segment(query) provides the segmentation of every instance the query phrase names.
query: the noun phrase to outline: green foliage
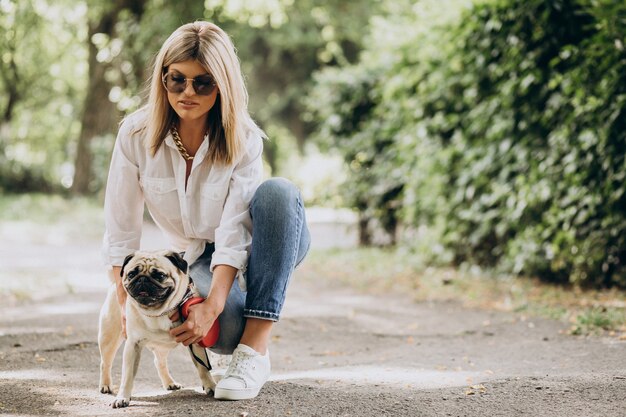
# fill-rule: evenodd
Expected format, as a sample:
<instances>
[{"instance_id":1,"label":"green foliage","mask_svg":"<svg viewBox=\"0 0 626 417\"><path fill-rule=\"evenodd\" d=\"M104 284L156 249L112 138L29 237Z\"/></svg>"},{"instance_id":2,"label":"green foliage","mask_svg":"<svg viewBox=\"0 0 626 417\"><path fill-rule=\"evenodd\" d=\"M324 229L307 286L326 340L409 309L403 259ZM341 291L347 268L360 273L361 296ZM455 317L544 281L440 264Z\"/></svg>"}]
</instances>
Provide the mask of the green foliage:
<instances>
[{"instance_id":1,"label":"green foliage","mask_svg":"<svg viewBox=\"0 0 626 417\"><path fill-rule=\"evenodd\" d=\"M508 0L476 3L461 14L451 14L438 20L428 18L428 1L402 7L378 24L378 29L397 26L397 21L404 21L403 29L414 27L396 36L385 51L375 44L366 50L360 64L318 76L317 98L308 105L319 124L317 137L335 136L335 143L350 165L364 163L366 174L357 170L349 180L352 206L362 211L379 212L376 216L397 215L397 195L391 210L379 189L389 189L389 183L401 190L403 220L417 240L427 235L445 250L433 251L433 261L451 259L456 263L474 263L515 273L537 275L549 280L601 286L626 286L626 178L625 79L626 5L617 2L572 0Z\"/></svg>"},{"instance_id":2,"label":"green foliage","mask_svg":"<svg viewBox=\"0 0 626 417\"><path fill-rule=\"evenodd\" d=\"M343 196L348 205L358 210L363 221L376 218L394 241L396 225L398 220L397 212L400 202L398 198L404 185L401 170L394 165L398 157L398 149L392 146L392 141L384 140L385 136L383 120L375 112L375 103L381 99L376 96L380 70L354 66L342 70L330 69L319 74L316 78L318 88L313 89L306 102L310 110L309 117L324 121L316 134L318 141L323 148L333 147L340 150L349 168L349 179L342 187ZM368 239L361 236L362 241Z\"/></svg>"},{"instance_id":3,"label":"green foliage","mask_svg":"<svg viewBox=\"0 0 626 417\"><path fill-rule=\"evenodd\" d=\"M390 241L394 242L402 204L402 196L408 177L414 177L412 165L405 158L415 153L415 120L414 110L417 103L412 90L405 90L423 75L422 70L411 63L415 57L408 55L419 49L415 45L425 45L423 54L437 37L446 35L446 31L439 31L433 22L446 22L458 18L461 1L448 1L448 14L443 14L436 1L424 1L417 5L406 2L385 3L387 19L374 19L371 33L364 43L368 45L359 64L338 69L328 69L316 75L316 86L304 101L308 110L307 117L318 122L314 138L324 147L334 147L341 152L349 168L351 176L343 187L344 197L349 206L360 212L362 221L376 220L390 236ZM429 50L434 56L441 51ZM433 175L428 180L437 181Z\"/></svg>"},{"instance_id":4,"label":"green foliage","mask_svg":"<svg viewBox=\"0 0 626 417\"><path fill-rule=\"evenodd\" d=\"M360 0L352 3L339 0L279 0L268 2L244 2L224 0L206 1L208 19L213 20L230 34L237 48L250 94L250 109L254 118L266 131L285 135L279 138L274 136L266 145L266 156L273 169L279 171L285 163L277 144L290 141L298 144L299 149L303 150L305 142L312 129L303 113L302 99L311 93L313 71L326 67L331 67L356 61L359 52L362 48L370 17L376 13L379 6L380 0Z\"/></svg>"},{"instance_id":5,"label":"green foliage","mask_svg":"<svg viewBox=\"0 0 626 417\"><path fill-rule=\"evenodd\" d=\"M143 103L152 59L167 36L181 24L199 19L208 19L223 27L235 41L248 84L253 115L264 128L282 136L268 143L268 159L274 168L279 168L287 152L279 148L281 143L297 142L301 151L310 128L301 115L300 97L307 95L313 71L320 68L355 61L371 15L376 13L380 0L362 0L358 2L343 2L338 0L246 2L223 0L207 1L185 0L170 2L163 0L109 1L97 0L70 1L66 0L1 0L0 8L0 192L56 191L72 184L78 139L85 126L81 126L81 119L87 104L90 77L110 89L108 98L120 113L109 118L115 120L136 109ZM108 123L87 134L88 143L85 160L90 160L88 186L90 192L101 190L106 177L116 123ZM96 65L106 69L99 72L89 68L89 44L97 48Z\"/></svg>"},{"instance_id":6,"label":"green foliage","mask_svg":"<svg viewBox=\"0 0 626 417\"><path fill-rule=\"evenodd\" d=\"M569 333L573 335L597 334L605 330L613 329L626 322L626 312L622 309L609 308L602 306L595 307L592 307L585 310L576 316L575 323L569 328Z\"/></svg>"},{"instance_id":7,"label":"green foliage","mask_svg":"<svg viewBox=\"0 0 626 417\"><path fill-rule=\"evenodd\" d=\"M0 3L0 112L2 116L0 123L0 190L15 191L27 191L32 189L51 190L56 188L65 171L66 154L72 150L66 138L76 136L81 126L76 122L80 114L87 69L85 65L86 51L74 44L74 40L84 39L86 32L79 23L86 12L84 5L70 7L72 2L63 0L53 2L18 1L5 0Z\"/></svg>"}]
</instances>

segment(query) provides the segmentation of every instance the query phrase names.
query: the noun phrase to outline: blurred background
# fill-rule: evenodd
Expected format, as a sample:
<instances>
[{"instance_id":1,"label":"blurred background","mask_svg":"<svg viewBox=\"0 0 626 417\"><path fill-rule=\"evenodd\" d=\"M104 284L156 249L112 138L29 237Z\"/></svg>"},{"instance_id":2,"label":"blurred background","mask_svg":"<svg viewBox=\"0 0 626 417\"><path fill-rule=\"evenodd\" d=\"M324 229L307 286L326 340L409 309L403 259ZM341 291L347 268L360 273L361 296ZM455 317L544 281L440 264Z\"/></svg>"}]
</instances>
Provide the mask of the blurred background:
<instances>
[{"instance_id":1,"label":"blurred background","mask_svg":"<svg viewBox=\"0 0 626 417\"><path fill-rule=\"evenodd\" d=\"M517 275L570 290L612 288L611 300L626 286L626 3L621 0L260 0L114 0L0 0L0 204L2 224L0 237L10 242L69 215L76 235L61 227L49 231L61 244L86 233L101 234L100 208L114 139L120 119L143 104L151 61L165 38L181 24L201 18L216 23L230 34L238 50L250 96L250 112L270 137L265 152L268 175L289 177L300 186L326 241L323 253L311 257L326 266L314 273L337 277L374 270L371 282L393 279L391 286L408 279L408 288L424 289L423 277L433 275L443 287L457 281L458 274L486 275L505 282L509 292ZM0 262L6 262L13 255L6 249ZM344 249L359 246L359 256ZM25 221L40 225L29 230ZM329 259L338 261L330 272Z\"/></svg>"}]
</instances>

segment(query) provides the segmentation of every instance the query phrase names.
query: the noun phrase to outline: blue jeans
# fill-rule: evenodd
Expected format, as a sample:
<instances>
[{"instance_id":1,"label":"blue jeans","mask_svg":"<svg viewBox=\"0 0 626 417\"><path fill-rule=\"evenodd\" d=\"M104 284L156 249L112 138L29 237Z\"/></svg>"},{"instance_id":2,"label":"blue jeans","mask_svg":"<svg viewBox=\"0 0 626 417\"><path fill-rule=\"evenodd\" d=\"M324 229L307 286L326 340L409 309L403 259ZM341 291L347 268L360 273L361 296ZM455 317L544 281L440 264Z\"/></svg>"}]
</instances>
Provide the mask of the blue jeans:
<instances>
[{"instance_id":1,"label":"blue jeans","mask_svg":"<svg viewBox=\"0 0 626 417\"><path fill-rule=\"evenodd\" d=\"M259 186L250 204L250 212L253 226L252 241L246 274L247 292L243 292L235 281L230 291L223 311L219 317L220 335L216 344L211 350L220 354L231 354L240 341L245 325L246 317L256 318L278 321L284 302L288 283L295 268L304 258L310 246L310 236L306 223L304 208L299 190L290 181L280 178L272 178ZM190 274L196 287L202 296L206 297L211 286L212 274L209 269L214 248L214 244L207 244L203 255L190 266Z\"/></svg>"}]
</instances>

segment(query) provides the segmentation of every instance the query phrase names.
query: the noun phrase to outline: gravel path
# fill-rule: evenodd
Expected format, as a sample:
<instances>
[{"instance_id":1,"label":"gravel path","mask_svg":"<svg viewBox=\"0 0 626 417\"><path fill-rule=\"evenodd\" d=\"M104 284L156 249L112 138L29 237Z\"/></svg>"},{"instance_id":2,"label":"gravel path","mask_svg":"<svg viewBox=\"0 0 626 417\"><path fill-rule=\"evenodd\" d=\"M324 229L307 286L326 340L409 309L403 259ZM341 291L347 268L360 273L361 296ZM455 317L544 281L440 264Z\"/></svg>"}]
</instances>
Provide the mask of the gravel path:
<instances>
[{"instance_id":1,"label":"gravel path","mask_svg":"<svg viewBox=\"0 0 626 417\"><path fill-rule=\"evenodd\" d=\"M172 374L185 388L171 393L162 390L149 352L142 357L131 407L114 411L110 406L113 396L98 393L97 315L106 291L106 278L98 268L99 242L61 242L57 245L16 243L6 238L0 244L0 283L4 288L21 289L33 296L29 301L13 297L0 304L0 416L24 416L168 416L191 415L236 416L562 416L626 416L626 342L612 338L566 336L564 323L502 312L466 309L454 303L417 303L397 295L371 296L333 287L326 283L303 282L295 275L280 324L275 327L271 344L272 378L255 400L223 403L201 393L197 377L184 347L176 348L169 357ZM152 229L143 237L149 247L162 244ZM114 365L114 378L119 380L121 351Z\"/></svg>"}]
</instances>

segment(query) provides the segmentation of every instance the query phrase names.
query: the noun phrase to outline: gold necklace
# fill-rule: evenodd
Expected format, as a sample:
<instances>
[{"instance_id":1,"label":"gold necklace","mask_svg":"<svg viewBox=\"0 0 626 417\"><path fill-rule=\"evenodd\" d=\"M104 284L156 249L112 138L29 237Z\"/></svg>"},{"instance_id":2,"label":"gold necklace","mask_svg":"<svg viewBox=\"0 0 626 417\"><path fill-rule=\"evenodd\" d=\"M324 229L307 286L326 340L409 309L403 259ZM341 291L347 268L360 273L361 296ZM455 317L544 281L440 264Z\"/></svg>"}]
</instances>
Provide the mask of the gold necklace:
<instances>
[{"instance_id":1,"label":"gold necklace","mask_svg":"<svg viewBox=\"0 0 626 417\"><path fill-rule=\"evenodd\" d=\"M182 157L187 161L193 160L194 156L189 155L189 154L183 144L176 127L172 126L170 130L174 141Z\"/></svg>"}]
</instances>

